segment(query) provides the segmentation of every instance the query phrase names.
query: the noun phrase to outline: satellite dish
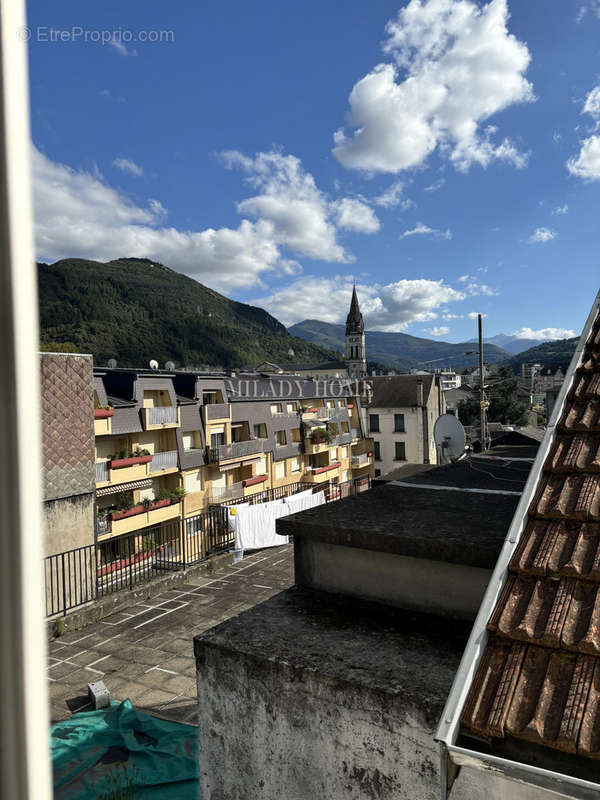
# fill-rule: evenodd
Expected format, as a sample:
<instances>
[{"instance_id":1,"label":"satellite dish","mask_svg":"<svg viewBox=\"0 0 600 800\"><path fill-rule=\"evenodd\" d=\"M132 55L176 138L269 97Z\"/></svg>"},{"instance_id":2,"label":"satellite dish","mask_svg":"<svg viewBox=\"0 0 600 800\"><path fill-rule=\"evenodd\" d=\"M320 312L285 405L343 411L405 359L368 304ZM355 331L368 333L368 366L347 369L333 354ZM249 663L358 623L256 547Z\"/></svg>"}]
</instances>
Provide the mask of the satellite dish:
<instances>
[{"instance_id":1,"label":"satellite dish","mask_svg":"<svg viewBox=\"0 0 600 800\"><path fill-rule=\"evenodd\" d=\"M457 459L465 453L466 437L464 427L454 415L446 413L437 419L434 426L434 438L439 456L440 464L446 464L453 460Z\"/></svg>"},{"instance_id":2,"label":"satellite dish","mask_svg":"<svg viewBox=\"0 0 600 800\"><path fill-rule=\"evenodd\" d=\"M117 366L117 360L113 358L112 358L108 360L107 364L110 369L115 369Z\"/></svg>"},{"instance_id":3,"label":"satellite dish","mask_svg":"<svg viewBox=\"0 0 600 800\"><path fill-rule=\"evenodd\" d=\"M157 361L153 359L149 362L149 365L152 370L157 370L159 365Z\"/></svg>"},{"instance_id":4,"label":"satellite dish","mask_svg":"<svg viewBox=\"0 0 600 800\"><path fill-rule=\"evenodd\" d=\"M169 361L165 363L165 369L168 371L174 371L175 367L175 365L173 361Z\"/></svg>"}]
</instances>

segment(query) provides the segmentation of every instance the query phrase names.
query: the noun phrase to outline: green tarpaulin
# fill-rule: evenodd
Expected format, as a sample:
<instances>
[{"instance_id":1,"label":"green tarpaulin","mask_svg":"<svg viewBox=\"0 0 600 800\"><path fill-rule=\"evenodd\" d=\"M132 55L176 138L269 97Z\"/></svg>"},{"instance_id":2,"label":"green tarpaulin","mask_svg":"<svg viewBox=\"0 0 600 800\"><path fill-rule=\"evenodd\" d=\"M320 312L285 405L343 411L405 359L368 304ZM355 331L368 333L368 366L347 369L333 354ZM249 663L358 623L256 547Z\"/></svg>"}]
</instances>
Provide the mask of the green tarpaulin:
<instances>
[{"instance_id":1,"label":"green tarpaulin","mask_svg":"<svg viewBox=\"0 0 600 800\"><path fill-rule=\"evenodd\" d=\"M128 699L121 703L112 703L109 709L76 714L68 720L51 727L51 750L54 778L54 793L56 799L81 800L156 800L163 797L172 800L197 800L199 796L198 771L198 732L197 727L164 720L136 711Z\"/></svg>"}]
</instances>

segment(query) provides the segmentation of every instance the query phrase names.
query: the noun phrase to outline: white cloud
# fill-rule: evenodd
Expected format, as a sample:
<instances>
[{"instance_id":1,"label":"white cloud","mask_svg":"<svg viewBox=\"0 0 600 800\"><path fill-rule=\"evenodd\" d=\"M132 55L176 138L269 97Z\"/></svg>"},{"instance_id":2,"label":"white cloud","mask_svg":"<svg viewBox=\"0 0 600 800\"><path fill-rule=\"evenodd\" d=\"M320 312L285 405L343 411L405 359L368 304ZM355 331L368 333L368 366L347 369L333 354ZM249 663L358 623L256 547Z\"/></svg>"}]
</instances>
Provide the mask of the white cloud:
<instances>
[{"instance_id":1,"label":"white cloud","mask_svg":"<svg viewBox=\"0 0 600 800\"><path fill-rule=\"evenodd\" d=\"M442 315L442 319L446 320L461 319L465 316L461 314L445 313L443 314Z\"/></svg>"},{"instance_id":2,"label":"white cloud","mask_svg":"<svg viewBox=\"0 0 600 800\"><path fill-rule=\"evenodd\" d=\"M557 236L556 232L549 229L545 227L538 227L534 232L529 238L528 241L531 243L545 243L554 240Z\"/></svg>"},{"instance_id":3,"label":"white cloud","mask_svg":"<svg viewBox=\"0 0 600 800\"><path fill-rule=\"evenodd\" d=\"M579 155L568 160L567 167L570 173L586 180L596 180L600 179L600 136L596 135L590 137L585 139L582 143Z\"/></svg>"},{"instance_id":4,"label":"white cloud","mask_svg":"<svg viewBox=\"0 0 600 800\"><path fill-rule=\"evenodd\" d=\"M386 208L397 207L399 204L403 211L413 206L413 202L409 199L402 197L404 186L403 181L397 180L392 183L384 192L372 201L377 205Z\"/></svg>"},{"instance_id":5,"label":"white cloud","mask_svg":"<svg viewBox=\"0 0 600 800\"><path fill-rule=\"evenodd\" d=\"M143 167L137 164L133 161L129 159L123 158L117 158L111 163L117 168L122 171L127 172L133 175L138 177L142 176L144 172Z\"/></svg>"},{"instance_id":6,"label":"white cloud","mask_svg":"<svg viewBox=\"0 0 600 800\"><path fill-rule=\"evenodd\" d=\"M569 207L566 203L562 206L558 206L553 209L551 213L556 216L557 215L565 215L568 213Z\"/></svg>"},{"instance_id":7,"label":"white cloud","mask_svg":"<svg viewBox=\"0 0 600 800\"><path fill-rule=\"evenodd\" d=\"M582 22L588 11L587 6L583 5L579 9L575 18L576 23L579 24Z\"/></svg>"},{"instance_id":8,"label":"white cloud","mask_svg":"<svg viewBox=\"0 0 600 800\"><path fill-rule=\"evenodd\" d=\"M496 296L498 293L490 287L485 284L481 284L475 281L472 281L467 284L466 289L470 295L474 296L477 295Z\"/></svg>"},{"instance_id":9,"label":"white cloud","mask_svg":"<svg viewBox=\"0 0 600 800\"><path fill-rule=\"evenodd\" d=\"M472 320L476 320L481 312L477 312L473 311L468 313L468 318ZM483 313L481 314L482 318L487 318L488 314Z\"/></svg>"},{"instance_id":10,"label":"white cloud","mask_svg":"<svg viewBox=\"0 0 600 800\"><path fill-rule=\"evenodd\" d=\"M438 318L437 310L449 303L463 301L467 295L457 291L440 280L403 280L382 286L357 284L357 290L366 325L370 330L403 331L413 322L427 322ZM351 278L339 276L331 278L304 276L299 279L265 297L256 298L253 302L267 309L288 325L307 319L316 318L327 322L340 323L344 321L351 298L353 283Z\"/></svg>"},{"instance_id":11,"label":"white cloud","mask_svg":"<svg viewBox=\"0 0 600 800\"><path fill-rule=\"evenodd\" d=\"M425 187L424 191L429 192L433 192L437 191L442 188L445 184L445 178L441 178L429 186Z\"/></svg>"},{"instance_id":12,"label":"white cloud","mask_svg":"<svg viewBox=\"0 0 600 800\"><path fill-rule=\"evenodd\" d=\"M354 198L343 198L332 203L334 210L336 223L338 227L356 232L368 234L377 232L381 227L381 223L371 208L363 202Z\"/></svg>"},{"instance_id":13,"label":"white cloud","mask_svg":"<svg viewBox=\"0 0 600 800\"><path fill-rule=\"evenodd\" d=\"M107 260L125 256L154 258L221 291L261 285L265 274L298 274L301 265L282 251L286 247L294 252L328 261L349 262L352 258L336 240L335 207L318 190L311 175L303 171L297 158L276 154L260 154L254 159L246 159L246 171L252 185L260 187L261 193L239 204L240 211L256 216L256 220L242 219L237 228L208 228L198 231L185 231L162 225L167 211L158 200L150 199L146 208L134 204L122 193L108 185L100 175L74 169L54 162L34 148L32 157L34 177L37 256L46 260L73 257Z\"/></svg>"},{"instance_id":14,"label":"white cloud","mask_svg":"<svg viewBox=\"0 0 600 800\"><path fill-rule=\"evenodd\" d=\"M571 338L575 337L575 332L571 329L558 328L552 327L535 330L528 327L524 327L519 330L514 332L512 335L520 339L531 339L543 341Z\"/></svg>"},{"instance_id":15,"label":"white cloud","mask_svg":"<svg viewBox=\"0 0 600 800\"><path fill-rule=\"evenodd\" d=\"M459 282L463 282L464 283L470 280L471 276L468 274L464 274L466 275L461 275L458 279Z\"/></svg>"},{"instance_id":16,"label":"white cloud","mask_svg":"<svg viewBox=\"0 0 600 800\"><path fill-rule=\"evenodd\" d=\"M449 228L444 231L438 229L434 229L422 222L417 222L414 228L409 230L404 231L400 238L410 237L416 235L430 235L436 237L443 238L448 240L452 239L452 233Z\"/></svg>"},{"instance_id":17,"label":"white cloud","mask_svg":"<svg viewBox=\"0 0 600 800\"><path fill-rule=\"evenodd\" d=\"M411 0L386 27L387 38L382 48L396 63L380 63L354 86L349 97L352 134L340 129L335 133L333 153L345 167L375 172L395 173L421 165L436 148L461 170L467 170L474 162L486 166L494 160L504 160L522 168L528 159L506 138L498 144L493 143L494 127L480 128L482 123L498 112L516 103L534 100L532 86L524 76L530 61L528 47L507 31L507 0L494 0L480 7L471 0Z\"/></svg>"},{"instance_id":18,"label":"white cloud","mask_svg":"<svg viewBox=\"0 0 600 800\"><path fill-rule=\"evenodd\" d=\"M427 332L431 335L437 337L446 335L450 332L450 328L447 326L439 326L430 329L429 328Z\"/></svg>"},{"instance_id":19,"label":"white cloud","mask_svg":"<svg viewBox=\"0 0 600 800\"><path fill-rule=\"evenodd\" d=\"M566 166L570 173L585 180L600 180L600 136L595 134L584 139L581 143L580 151L577 157L573 156L568 160ZM600 124L600 84L589 92L586 98L582 112L590 115L595 121L596 130Z\"/></svg>"},{"instance_id":20,"label":"white cloud","mask_svg":"<svg viewBox=\"0 0 600 800\"><path fill-rule=\"evenodd\" d=\"M120 55L125 57L128 56L137 56L138 54L137 49L129 49L126 45L121 39L116 36L114 36L106 43L110 46Z\"/></svg>"}]
</instances>

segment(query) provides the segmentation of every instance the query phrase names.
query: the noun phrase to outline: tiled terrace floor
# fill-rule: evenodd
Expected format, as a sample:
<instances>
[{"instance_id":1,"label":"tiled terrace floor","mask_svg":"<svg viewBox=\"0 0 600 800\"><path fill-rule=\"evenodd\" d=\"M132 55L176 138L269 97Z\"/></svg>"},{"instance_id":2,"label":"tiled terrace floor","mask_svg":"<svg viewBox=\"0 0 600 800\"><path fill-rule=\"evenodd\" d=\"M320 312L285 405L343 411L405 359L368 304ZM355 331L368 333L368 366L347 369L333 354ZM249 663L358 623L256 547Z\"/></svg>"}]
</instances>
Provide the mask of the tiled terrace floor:
<instances>
[{"instance_id":1,"label":"tiled terrace floor","mask_svg":"<svg viewBox=\"0 0 600 800\"><path fill-rule=\"evenodd\" d=\"M193 636L267 599L293 584L293 545L286 545L252 555L210 577L190 576L188 582L142 603L135 604L81 630L68 633L50 643L48 672L52 722L58 721L87 706L87 683L102 679L115 700L130 699L136 708L173 720L194 723L196 711L195 663L193 653Z\"/></svg>"}]
</instances>

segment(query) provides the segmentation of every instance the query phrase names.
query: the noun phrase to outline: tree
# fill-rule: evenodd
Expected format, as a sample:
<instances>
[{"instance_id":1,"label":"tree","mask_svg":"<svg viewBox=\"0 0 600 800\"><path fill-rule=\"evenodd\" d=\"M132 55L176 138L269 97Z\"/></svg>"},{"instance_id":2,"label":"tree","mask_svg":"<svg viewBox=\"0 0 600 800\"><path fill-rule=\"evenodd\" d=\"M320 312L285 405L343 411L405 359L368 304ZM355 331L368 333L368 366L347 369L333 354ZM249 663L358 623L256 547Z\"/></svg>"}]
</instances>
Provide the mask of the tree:
<instances>
[{"instance_id":1,"label":"tree","mask_svg":"<svg viewBox=\"0 0 600 800\"><path fill-rule=\"evenodd\" d=\"M497 371L490 375L488 386L486 390L486 397L490 403L487 412L487 420L506 424L523 425L527 423L527 415L528 407L518 399L518 382L509 366L504 365L499 367ZM458 402L458 417L466 425L473 425L479 422L480 409L479 398L474 397Z\"/></svg>"}]
</instances>

